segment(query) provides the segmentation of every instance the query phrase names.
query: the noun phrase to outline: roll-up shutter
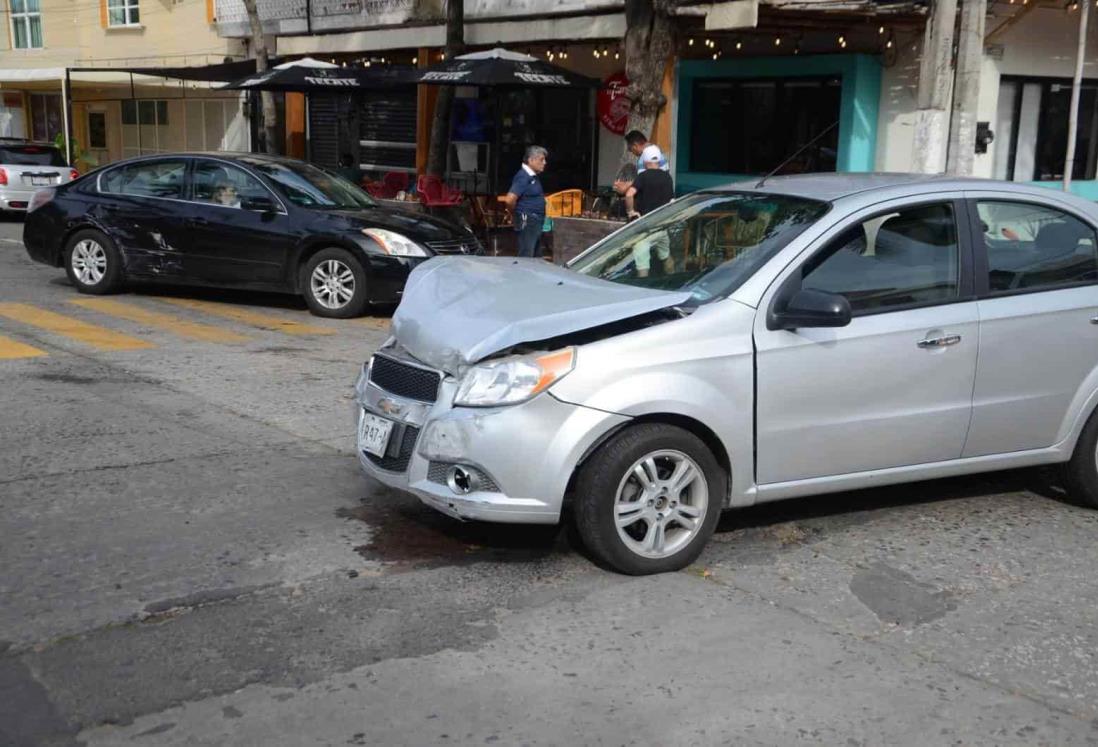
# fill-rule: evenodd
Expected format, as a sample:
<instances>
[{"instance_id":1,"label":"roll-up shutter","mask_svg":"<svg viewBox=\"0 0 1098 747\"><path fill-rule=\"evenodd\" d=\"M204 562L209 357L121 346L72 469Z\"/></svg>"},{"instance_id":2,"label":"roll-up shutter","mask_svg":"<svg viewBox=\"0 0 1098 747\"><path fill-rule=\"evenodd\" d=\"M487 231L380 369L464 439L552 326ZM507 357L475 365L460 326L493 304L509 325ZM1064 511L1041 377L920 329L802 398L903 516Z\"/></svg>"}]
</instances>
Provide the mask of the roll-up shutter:
<instances>
[{"instance_id":1,"label":"roll-up shutter","mask_svg":"<svg viewBox=\"0 0 1098 747\"><path fill-rule=\"evenodd\" d=\"M414 87L403 90L364 93L358 97L359 149L358 162L365 170L415 172L416 154L417 97Z\"/></svg>"}]
</instances>

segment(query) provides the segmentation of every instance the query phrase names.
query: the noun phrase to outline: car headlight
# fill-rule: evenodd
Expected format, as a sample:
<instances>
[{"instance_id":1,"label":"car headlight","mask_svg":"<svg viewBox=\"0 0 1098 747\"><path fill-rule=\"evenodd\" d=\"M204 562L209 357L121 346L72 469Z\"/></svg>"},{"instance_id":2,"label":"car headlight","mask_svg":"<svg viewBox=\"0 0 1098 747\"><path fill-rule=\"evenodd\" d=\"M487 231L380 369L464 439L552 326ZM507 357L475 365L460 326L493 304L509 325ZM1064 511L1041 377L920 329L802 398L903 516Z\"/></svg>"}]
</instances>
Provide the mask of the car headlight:
<instances>
[{"instance_id":1,"label":"car headlight","mask_svg":"<svg viewBox=\"0 0 1098 747\"><path fill-rule=\"evenodd\" d=\"M545 354L513 357L474 366L465 374L454 400L454 405L477 407L483 407L514 404L525 401L545 390L573 370L575 363L575 347L571 347Z\"/></svg>"},{"instance_id":2,"label":"car headlight","mask_svg":"<svg viewBox=\"0 0 1098 747\"><path fill-rule=\"evenodd\" d=\"M362 233L376 242L385 253L392 256L415 257L426 257L431 256L426 249L404 235L384 229L376 228L364 228Z\"/></svg>"}]
</instances>

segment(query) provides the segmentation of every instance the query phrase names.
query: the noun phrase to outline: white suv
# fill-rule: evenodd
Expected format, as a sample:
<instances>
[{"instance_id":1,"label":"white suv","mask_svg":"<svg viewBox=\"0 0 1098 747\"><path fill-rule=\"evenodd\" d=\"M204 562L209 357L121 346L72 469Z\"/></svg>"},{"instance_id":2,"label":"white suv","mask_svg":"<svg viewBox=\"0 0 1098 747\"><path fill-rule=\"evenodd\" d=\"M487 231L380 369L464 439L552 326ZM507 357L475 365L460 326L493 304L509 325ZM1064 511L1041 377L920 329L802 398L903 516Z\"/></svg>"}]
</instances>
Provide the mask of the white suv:
<instances>
[{"instance_id":1,"label":"white suv","mask_svg":"<svg viewBox=\"0 0 1098 747\"><path fill-rule=\"evenodd\" d=\"M25 212L34 193L38 189L52 187L72 181L79 176L78 172L66 164L64 154L54 145L0 139L0 210L7 211Z\"/></svg>"}]
</instances>

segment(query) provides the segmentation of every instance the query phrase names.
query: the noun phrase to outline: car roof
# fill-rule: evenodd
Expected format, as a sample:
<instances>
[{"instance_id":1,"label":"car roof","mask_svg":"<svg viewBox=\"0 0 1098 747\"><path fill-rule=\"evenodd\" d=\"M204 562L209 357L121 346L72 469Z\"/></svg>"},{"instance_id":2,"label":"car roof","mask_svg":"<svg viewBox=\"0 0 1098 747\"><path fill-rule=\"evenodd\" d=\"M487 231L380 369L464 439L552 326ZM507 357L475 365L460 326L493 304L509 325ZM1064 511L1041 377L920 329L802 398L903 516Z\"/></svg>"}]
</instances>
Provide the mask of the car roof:
<instances>
[{"instance_id":1,"label":"car roof","mask_svg":"<svg viewBox=\"0 0 1098 747\"><path fill-rule=\"evenodd\" d=\"M294 164L307 162L289 157L269 154L227 151L182 151L176 152L152 154L135 157L114 162L107 166L125 163L136 163L144 161L161 160L176 158L208 158L232 161L242 161L246 163L256 163L261 162Z\"/></svg>"},{"instance_id":2,"label":"car roof","mask_svg":"<svg viewBox=\"0 0 1098 747\"><path fill-rule=\"evenodd\" d=\"M910 188L912 193L986 189L1014 191L1047 195L1049 189L1023 183L939 174L891 173L821 173L775 176L730 184L719 188L715 191L742 191L747 190L811 198L830 202L872 191L885 190L903 191L905 187Z\"/></svg>"}]
</instances>

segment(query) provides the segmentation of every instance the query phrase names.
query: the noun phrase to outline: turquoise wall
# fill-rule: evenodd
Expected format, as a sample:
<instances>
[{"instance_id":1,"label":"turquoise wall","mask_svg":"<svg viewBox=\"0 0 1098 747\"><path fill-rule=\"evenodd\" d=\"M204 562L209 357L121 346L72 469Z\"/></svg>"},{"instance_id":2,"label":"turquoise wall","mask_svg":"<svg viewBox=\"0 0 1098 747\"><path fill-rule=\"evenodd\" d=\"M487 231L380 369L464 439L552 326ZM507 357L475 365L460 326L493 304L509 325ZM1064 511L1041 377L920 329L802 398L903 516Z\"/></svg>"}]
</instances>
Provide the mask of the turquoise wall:
<instances>
[{"instance_id":1,"label":"turquoise wall","mask_svg":"<svg viewBox=\"0 0 1098 747\"><path fill-rule=\"evenodd\" d=\"M692 102L694 83L698 79L812 76L835 75L841 77L842 84L840 109L837 166L840 171L874 171L881 72L879 63L875 57L856 54L753 58L735 58L715 61L703 60L681 60L678 69L678 115L675 151L678 162L676 170L676 192L683 193L756 176L692 171L689 163L692 129Z\"/></svg>"},{"instance_id":2,"label":"turquoise wall","mask_svg":"<svg viewBox=\"0 0 1098 747\"><path fill-rule=\"evenodd\" d=\"M1070 191L1074 194L1092 201L1098 201L1098 181L1077 180L1073 180L1070 186ZM1062 186L1062 181L1031 182L1036 185L1061 190Z\"/></svg>"}]
</instances>

